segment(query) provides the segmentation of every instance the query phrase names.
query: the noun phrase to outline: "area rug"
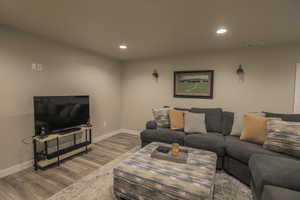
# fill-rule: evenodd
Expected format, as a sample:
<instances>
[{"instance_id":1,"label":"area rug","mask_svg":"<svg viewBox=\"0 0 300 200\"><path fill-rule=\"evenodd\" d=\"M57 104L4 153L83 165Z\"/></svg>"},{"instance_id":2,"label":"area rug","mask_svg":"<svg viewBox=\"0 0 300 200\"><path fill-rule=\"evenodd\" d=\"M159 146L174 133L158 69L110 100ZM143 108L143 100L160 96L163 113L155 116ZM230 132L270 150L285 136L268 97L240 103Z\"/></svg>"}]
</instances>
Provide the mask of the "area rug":
<instances>
[{"instance_id":1,"label":"area rug","mask_svg":"<svg viewBox=\"0 0 300 200\"><path fill-rule=\"evenodd\" d=\"M138 147L120 156L116 159L107 164L95 171L73 184L57 193L47 200L116 200L113 194L112 188L113 182L112 169L120 162L128 157L128 156L137 151ZM229 175L222 171L217 173L216 178L215 190L214 195L214 200L252 200L251 192L248 187Z\"/></svg>"}]
</instances>

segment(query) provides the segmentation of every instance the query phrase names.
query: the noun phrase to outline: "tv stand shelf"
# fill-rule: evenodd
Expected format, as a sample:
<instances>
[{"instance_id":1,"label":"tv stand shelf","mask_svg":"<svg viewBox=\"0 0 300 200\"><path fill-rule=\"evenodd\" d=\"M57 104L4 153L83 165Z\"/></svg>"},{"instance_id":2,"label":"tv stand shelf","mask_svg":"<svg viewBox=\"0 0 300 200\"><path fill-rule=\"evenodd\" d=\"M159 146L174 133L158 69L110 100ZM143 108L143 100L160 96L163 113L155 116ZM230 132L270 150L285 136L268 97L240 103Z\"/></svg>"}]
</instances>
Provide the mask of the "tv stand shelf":
<instances>
[{"instance_id":1,"label":"tv stand shelf","mask_svg":"<svg viewBox=\"0 0 300 200\"><path fill-rule=\"evenodd\" d=\"M58 134L60 133L51 134L44 138L39 138L38 136L34 137L35 141L36 139L37 141L42 143L43 142L54 140L57 138L61 138L66 137L71 135L75 135L78 134L83 133L83 132L82 128L81 130L76 131L65 134Z\"/></svg>"},{"instance_id":2,"label":"tv stand shelf","mask_svg":"<svg viewBox=\"0 0 300 200\"><path fill-rule=\"evenodd\" d=\"M56 133L55 134L51 134L44 138L40 138L39 136L35 136L33 139L34 153L34 167L36 171L40 168L44 168L48 166L56 163L59 167L60 162L65 159L77 154L84 152L88 153L88 151L91 147L92 139L92 126L85 126L78 130L64 134ZM69 147L61 149L59 143L60 139L69 136L73 136L71 135L75 136L73 138L73 145ZM39 152L37 152L37 143L44 143L45 148L44 149L44 159L40 159L38 156ZM56 151L49 154L48 151L48 143L49 141L53 141L56 140ZM85 134L85 141L77 144L76 141L76 135L78 134Z\"/></svg>"}]
</instances>

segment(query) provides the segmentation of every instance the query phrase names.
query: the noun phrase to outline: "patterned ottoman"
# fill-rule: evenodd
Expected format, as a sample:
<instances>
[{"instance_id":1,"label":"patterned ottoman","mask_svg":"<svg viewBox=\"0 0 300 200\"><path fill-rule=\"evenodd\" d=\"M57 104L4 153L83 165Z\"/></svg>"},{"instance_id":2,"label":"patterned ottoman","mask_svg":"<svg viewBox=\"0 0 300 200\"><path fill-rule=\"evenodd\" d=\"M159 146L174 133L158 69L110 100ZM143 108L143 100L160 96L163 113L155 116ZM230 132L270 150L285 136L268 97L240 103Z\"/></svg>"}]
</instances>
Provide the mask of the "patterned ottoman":
<instances>
[{"instance_id":1,"label":"patterned ottoman","mask_svg":"<svg viewBox=\"0 0 300 200\"><path fill-rule=\"evenodd\" d=\"M209 200L213 199L213 192L215 177L217 156L215 153L203 150L184 147L180 148L188 150L188 157L187 164L184 164L151 158L151 153L159 146L166 146L171 147L171 145L161 143L153 142L120 163L114 170L114 184L113 188L115 194L118 199L139 200Z\"/></svg>"}]
</instances>

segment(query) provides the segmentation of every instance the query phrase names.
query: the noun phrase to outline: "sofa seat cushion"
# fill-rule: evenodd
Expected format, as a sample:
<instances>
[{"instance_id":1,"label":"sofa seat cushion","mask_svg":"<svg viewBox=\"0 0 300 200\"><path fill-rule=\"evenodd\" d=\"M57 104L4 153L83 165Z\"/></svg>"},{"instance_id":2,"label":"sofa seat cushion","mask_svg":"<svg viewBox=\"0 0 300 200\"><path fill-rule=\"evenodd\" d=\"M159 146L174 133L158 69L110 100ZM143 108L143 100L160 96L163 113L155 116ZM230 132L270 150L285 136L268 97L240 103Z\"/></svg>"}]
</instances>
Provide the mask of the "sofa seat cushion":
<instances>
[{"instance_id":1,"label":"sofa seat cushion","mask_svg":"<svg viewBox=\"0 0 300 200\"><path fill-rule=\"evenodd\" d=\"M175 131L168 129L157 129L155 130L151 129L147 129L149 130L145 130L140 134L142 142L143 141L154 142L173 143L177 143L181 145L183 145L185 134L184 132L179 131Z\"/></svg>"},{"instance_id":2,"label":"sofa seat cushion","mask_svg":"<svg viewBox=\"0 0 300 200\"><path fill-rule=\"evenodd\" d=\"M210 133L206 133L208 134L192 134L185 137L184 141L184 145L189 147L201 149L211 151L217 153L218 156L224 156L224 146L225 142L224 137L222 134Z\"/></svg>"},{"instance_id":3,"label":"sofa seat cushion","mask_svg":"<svg viewBox=\"0 0 300 200\"><path fill-rule=\"evenodd\" d=\"M256 144L247 142L245 141L241 141L239 137L235 136L225 136L225 149L227 154L232 157L246 164L248 164L249 158L250 160L251 155L256 154L262 154L275 155L280 156L281 154L264 149L261 145Z\"/></svg>"},{"instance_id":4,"label":"sofa seat cushion","mask_svg":"<svg viewBox=\"0 0 300 200\"><path fill-rule=\"evenodd\" d=\"M249 166L252 178L255 193L258 198L260 198L265 185L270 185L277 186L300 191L300 161L291 158L287 158L275 156L265 155L257 155L252 156L249 162Z\"/></svg>"},{"instance_id":5,"label":"sofa seat cushion","mask_svg":"<svg viewBox=\"0 0 300 200\"><path fill-rule=\"evenodd\" d=\"M290 190L285 188L268 185L266 185L263 190L262 196L261 200L299 200L300 198L300 192L298 191Z\"/></svg>"}]
</instances>

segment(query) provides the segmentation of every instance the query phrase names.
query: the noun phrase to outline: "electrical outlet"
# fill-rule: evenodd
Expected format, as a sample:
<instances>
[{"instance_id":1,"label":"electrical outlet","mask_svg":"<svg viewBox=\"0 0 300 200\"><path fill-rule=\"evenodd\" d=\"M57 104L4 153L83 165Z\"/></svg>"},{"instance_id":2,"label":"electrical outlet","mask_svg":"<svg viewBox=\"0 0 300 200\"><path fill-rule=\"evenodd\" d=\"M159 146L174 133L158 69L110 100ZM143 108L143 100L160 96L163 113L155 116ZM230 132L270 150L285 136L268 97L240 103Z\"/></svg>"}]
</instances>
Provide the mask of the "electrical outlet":
<instances>
[{"instance_id":1,"label":"electrical outlet","mask_svg":"<svg viewBox=\"0 0 300 200\"><path fill-rule=\"evenodd\" d=\"M42 72L43 70L43 65L41 64L37 64L37 70L38 72Z\"/></svg>"},{"instance_id":2,"label":"electrical outlet","mask_svg":"<svg viewBox=\"0 0 300 200\"><path fill-rule=\"evenodd\" d=\"M37 64L33 63L32 66L32 70L35 71L37 70Z\"/></svg>"},{"instance_id":3,"label":"electrical outlet","mask_svg":"<svg viewBox=\"0 0 300 200\"><path fill-rule=\"evenodd\" d=\"M32 67L31 65L32 71L37 72L42 72L43 70L43 64L32 63Z\"/></svg>"},{"instance_id":4,"label":"electrical outlet","mask_svg":"<svg viewBox=\"0 0 300 200\"><path fill-rule=\"evenodd\" d=\"M104 128L105 127L107 126L107 122L105 120L103 123Z\"/></svg>"}]
</instances>

